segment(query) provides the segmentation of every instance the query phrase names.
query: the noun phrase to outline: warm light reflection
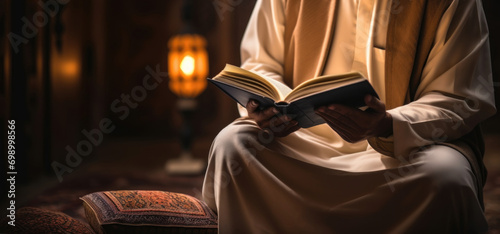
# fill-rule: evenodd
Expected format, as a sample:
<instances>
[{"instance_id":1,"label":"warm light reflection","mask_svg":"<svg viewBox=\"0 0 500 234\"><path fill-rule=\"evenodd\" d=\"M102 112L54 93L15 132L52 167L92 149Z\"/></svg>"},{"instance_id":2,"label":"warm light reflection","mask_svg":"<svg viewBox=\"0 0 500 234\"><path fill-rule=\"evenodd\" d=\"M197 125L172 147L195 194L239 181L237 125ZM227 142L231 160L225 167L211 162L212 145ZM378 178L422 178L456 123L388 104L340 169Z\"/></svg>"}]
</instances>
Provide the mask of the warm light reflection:
<instances>
[{"instance_id":1,"label":"warm light reflection","mask_svg":"<svg viewBox=\"0 0 500 234\"><path fill-rule=\"evenodd\" d=\"M75 77L78 75L79 71L79 64L77 61L67 60L69 61L65 61L62 63L61 70L62 74L66 77Z\"/></svg>"},{"instance_id":2,"label":"warm light reflection","mask_svg":"<svg viewBox=\"0 0 500 234\"><path fill-rule=\"evenodd\" d=\"M193 74L195 66L195 61L193 57L188 55L186 55L183 59L180 65L180 67L182 71L185 75L190 76Z\"/></svg>"}]
</instances>

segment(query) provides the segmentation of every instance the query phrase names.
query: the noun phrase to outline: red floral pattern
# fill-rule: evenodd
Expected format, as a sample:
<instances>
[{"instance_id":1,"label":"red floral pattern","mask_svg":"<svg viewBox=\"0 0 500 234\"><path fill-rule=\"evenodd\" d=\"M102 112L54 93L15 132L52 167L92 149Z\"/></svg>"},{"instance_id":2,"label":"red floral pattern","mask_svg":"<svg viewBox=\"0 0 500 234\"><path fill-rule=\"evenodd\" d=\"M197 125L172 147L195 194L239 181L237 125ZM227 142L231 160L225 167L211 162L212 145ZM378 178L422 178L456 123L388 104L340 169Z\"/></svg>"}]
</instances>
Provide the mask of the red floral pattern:
<instances>
[{"instance_id":1,"label":"red floral pattern","mask_svg":"<svg viewBox=\"0 0 500 234\"><path fill-rule=\"evenodd\" d=\"M87 225L63 213L32 207L25 207L17 210L16 215L15 227L8 224L9 219L2 218L0 226L0 233L21 233L25 234L30 233L76 233L89 234L94 233L91 228Z\"/></svg>"},{"instance_id":2,"label":"red floral pattern","mask_svg":"<svg viewBox=\"0 0 500 234\"><path fill-rule=\"evenodd\" d=\"M193 197L183 194L159 191L137 191L134 190L130 191L120 191L104 192L115 204L119 210L123 212L146 211L154 211L169 212L203 216L205 213L199 202Z\"/></svg>"},{"instance_id":3,"label":"red floral pattern","mask_svg":"<svg viewBox=\"0 0 500 234\"><path fill-rule=\"evenodd\" d=\"M160 191L123 190L125 191L114 191L98 192L87 195L81 198L84 202L87 219L95 231L99 233L107 232L112 233L121 233L125 232L142 233L182 233L186 232L193 233L217 233L217 215L203 202L191 196L184 194Z\"/></svg>"}]
</instances>

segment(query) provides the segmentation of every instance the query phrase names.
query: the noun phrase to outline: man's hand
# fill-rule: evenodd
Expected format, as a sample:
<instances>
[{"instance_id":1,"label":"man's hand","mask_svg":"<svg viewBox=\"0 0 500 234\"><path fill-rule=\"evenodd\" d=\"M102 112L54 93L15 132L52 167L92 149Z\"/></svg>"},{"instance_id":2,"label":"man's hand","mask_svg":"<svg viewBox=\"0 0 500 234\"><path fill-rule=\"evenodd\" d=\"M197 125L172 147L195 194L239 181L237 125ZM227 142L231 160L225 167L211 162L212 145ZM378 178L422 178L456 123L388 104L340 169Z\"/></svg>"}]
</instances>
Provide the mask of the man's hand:
<instances>
[{"instance_id":1,"label":"man's hand","mask_svg":"<svg viewBox=\"0 0 500 234\"><path fill-rule=\"evenodd\" d=\"M259 104L254 100L250 100L246 107L249 117L253 119L261 129L265 131L272 132L273 135L277 137L282 137L286 136L295 131L299 129L298 122L294 120L290 117L286 115L280 114L278 110L274 107L270 107L263 110L259 110Z\"/></svg>"},{"instance_id":2,"label":"man's hand","mask_svg":"<svg viewBox=\"0 0 500 234\"><path fill-rule=\"evenodd\" d=\"M363 111L359 109L337 104L333 104L317 108L316 113L326 121L332 129L336 131L343 139L351 143L357 142L372 137L386 137L392 135L392 116L385 110L385 104L376 98L370 95L365 95L365 104L369 107L367 110Z\"/></svg>"}]
</instances>

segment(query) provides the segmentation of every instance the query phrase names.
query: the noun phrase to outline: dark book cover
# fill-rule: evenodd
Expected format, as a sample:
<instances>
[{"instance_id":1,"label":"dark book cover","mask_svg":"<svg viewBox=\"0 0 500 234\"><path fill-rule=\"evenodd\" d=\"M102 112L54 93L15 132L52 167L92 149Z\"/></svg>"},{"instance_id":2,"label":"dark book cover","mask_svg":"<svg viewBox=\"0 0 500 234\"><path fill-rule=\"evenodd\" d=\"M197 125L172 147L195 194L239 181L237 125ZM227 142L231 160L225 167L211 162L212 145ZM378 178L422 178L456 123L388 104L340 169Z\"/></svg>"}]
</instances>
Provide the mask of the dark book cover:
<instances>
[{"instance_id":1,"label":"dark book cover","mask_svg":"<svg viewBox=\"0 0 500 234\"><path fill-rule=\"evenodd\" d=\"M260 108L264 109L273 106L277 107L282 114L290 115L298 122L301 127L306 128L325 123L325 121L319 116L315 114L315 108L331 104L341 104L357 108L365 106L364 100L365 94L370 94L378 98L378 96L370 83L366 80L317 93L298 99L290 103L276 101L268 97L262 96L241 88L235 87L213 79L208 79L211 83L215 85L240 104L245 107L251 98L252 99L260 103Z\"/></svg>"}]
</instances>

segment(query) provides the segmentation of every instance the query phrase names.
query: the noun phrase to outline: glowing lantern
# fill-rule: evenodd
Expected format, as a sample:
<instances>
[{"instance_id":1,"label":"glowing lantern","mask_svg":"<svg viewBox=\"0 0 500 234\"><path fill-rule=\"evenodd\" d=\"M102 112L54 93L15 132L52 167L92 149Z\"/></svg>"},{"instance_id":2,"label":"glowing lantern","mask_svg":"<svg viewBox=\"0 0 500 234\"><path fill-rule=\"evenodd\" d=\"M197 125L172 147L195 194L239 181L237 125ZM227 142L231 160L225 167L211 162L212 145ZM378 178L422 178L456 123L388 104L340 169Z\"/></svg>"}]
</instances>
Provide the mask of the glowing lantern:
<instances>
[{"instance_id":1,"label":"glowing lantern","mask_svg":"<svg viewBox=\"0 0 500 234\"><path fill-rule=\"evenodd\" d=\"M206 88L208 71L208 56L205 48L206 44L206 40L201 35L195 34L181 34L175 36L168 42L169 50L168 60L170 81L169 84L171 91L180 97L185 98L194 98L200 94Z\"/></svg>"},{"instance_id":2,"label":"glowing lantern","mask_svg":"<svg viewBox=\"0 0 500 234\"><path fill-rule=\"evenodd\" d=\"M168 67L170 80L169 85L171 91L180 97L177 103L182 116L183 122L180 136L182 150L181 155L177 158L168 160L165 166L166 171L170 174L201 174L205 169L205 163L203 160L194 158L191 152L191 148L193 133L191 126L191 121L196 109L196 97L203 92L207 85L208 67L208 56L206 50L206 40L200 35L192 33L184 33L175 36L169 40L168 45L169 49L168 60Z\"/></svg>"}]
</instances>

